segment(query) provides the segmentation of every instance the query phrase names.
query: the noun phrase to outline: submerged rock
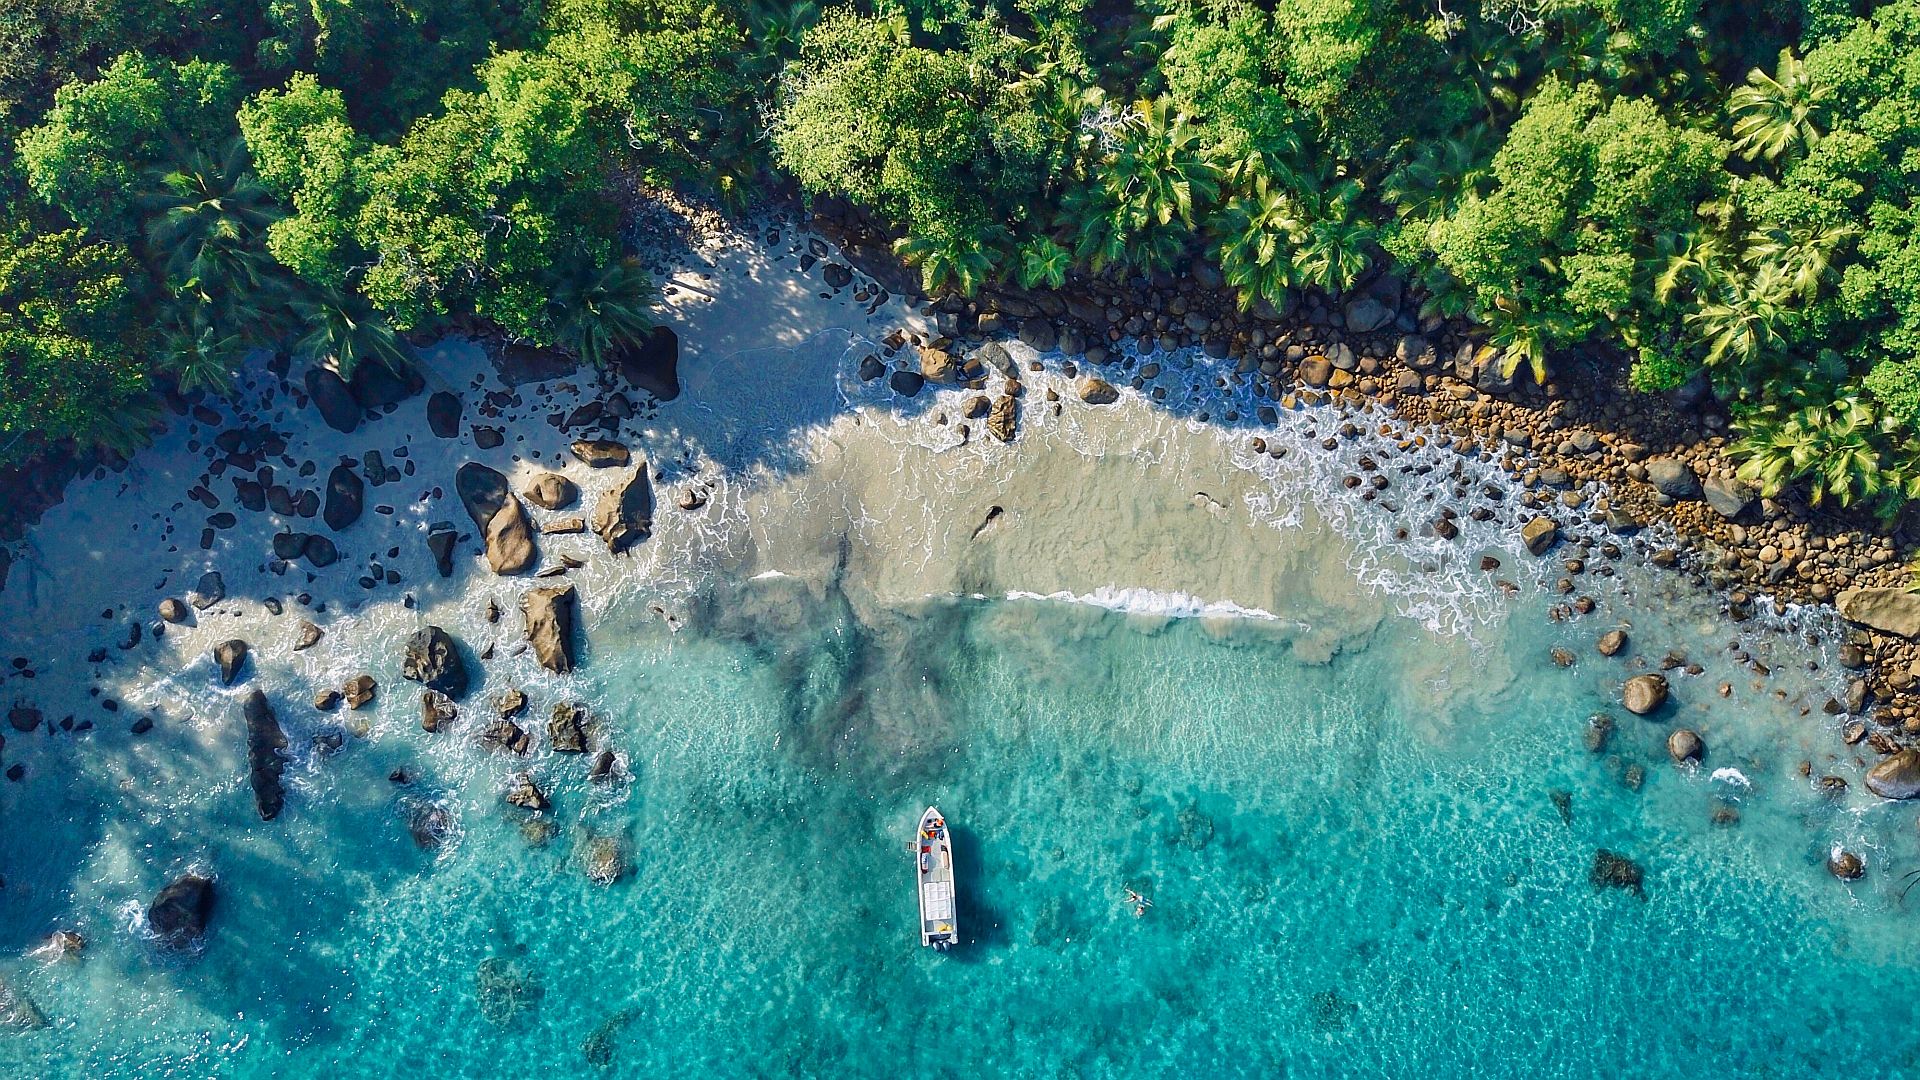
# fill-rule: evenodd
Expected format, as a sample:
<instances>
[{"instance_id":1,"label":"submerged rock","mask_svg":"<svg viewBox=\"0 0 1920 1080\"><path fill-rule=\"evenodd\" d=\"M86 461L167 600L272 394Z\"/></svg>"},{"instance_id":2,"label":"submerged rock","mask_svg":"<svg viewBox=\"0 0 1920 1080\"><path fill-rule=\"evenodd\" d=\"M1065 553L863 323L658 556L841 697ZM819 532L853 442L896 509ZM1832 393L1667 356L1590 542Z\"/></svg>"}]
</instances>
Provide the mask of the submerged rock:
<instances>
[{"instance_id":1,"label":"submerged rock","mask_svg":"<svg viewBox=\"0 0 1920 1080\"><path fill-rule=\"evenodd\" d=\"M1583 736L1583 744L1589 752L1597 754L1605 751L1613 735L1615 724L1613 717L1604 713L1596 713L1589 717Z\"/></svg>"},{"instance_id":2,"label":"submerged rock","mask_svg":"<svg viewBox=\"0 0 1920 1080\"><path fill-rule=\"evenodd\" d=\"M263 693L255 688L242 703L246 729L249 778L258 812L263 820L273 820L284 806L284 791L281 778L286 763L282 755L288 744L286 737Z\"/></svg>"},{"instance_id":3,"label":"submerged rock","mask_svg":"<svg viewBox=\"0 0 1920 1080\"><path fill-rule=\"evenodd\" d=\"M543 996L543 989L538 979L516 960L504 957L489 957L481 962L475 976L476 996L481 1014L488 1022L498 1025L508 1024L522 1014L538 1006Z\"/></svg>"},{"instance_id":4,"label":"submerged rock","mask_svg":"<svg viewBox=\"0 0 1920 1080\"><path fill-rule=\"evenodd\" d=\"M527 639L534 649L538 661L544 668L557 673L570 672L575 666L573 647L576 593L572 585L532 588L521 598Z\"/></svg>"},{"instance_id":5,"label":"submerged rock","mask_svg":"<svg viewBox=\"0 0 1920 1080\"><path fill-rule=\"evenodd\" d=\"M438 626L428 625L410 635L405 644L402 672L404 678L417 682L456 701L467 693L469 676L454 639Z\"/></svg>"},{"instance_id":6,"label":"submerged rock","mask_svg":"<svg viewBox=\"0 0 1920 1080\"><path fill-rule=\"evenodd\" d=\"M431 851L441 847L453 830L455 822L452 812L446 807L438 803L410 800L404 806L406 826L410 837L419 849Z\"/></svg>"},{"instance_id":7,"label":"submerged rock","mask_svg":"<svg viewBox=\"0 0 1920 1080\"><path fill-rule=\"evenodd\" d=\"M580 857L585 872L589 879L599 884L611 884L627 874L630 868L626 844L621 837L607 835L593 835L581 846Z\"/></svg>"},{"instance_id":8,"label":"submerged rock","mask_svg":"<svg viewBox=\"0 0 1920 1080\"><path fill-rule=\"evenodd\" d=\"M1590 884L1597 889L1614 888L1630 891L1644 900L1645 896L1643 885L1644 875L1643 868L1631 858L1603 848L1596 851L1589 877Z\"/></svg>"},{"instance_id":9,"label":"submerged rock","mask_svg":"<svg viewBox=\"0 0 1920 1080\"><path fill-rule=\"evenodd\" d=\"M164 886L149 904L146 914L149 928L162 945L175 948L184 947L205 934L215 902L215 888L212 880L200 874L188 872Z\"/></svg>"},{"instance_id":10,"label":"submerged rock","mask_svg":"<svg viewBox=\"0 0 1920 1080\"><path fill-rule=\"evenodd\" d=\"M30 997L6 980L0 978L0 1030L19 1032L37 1030L48 1026L48 1020L38 1006Z\"/></svg>"},{"instance_id":11,"label":"submerged rock","mask_svg":"<svg viewBox=\"0 0 1920 1080\"><path fill-rule=\"evenodd\" d=\"M1836 847L1830 851L1826 863L1828 871L1838 879L1848 881L1857 880L1864 876L1865 866L1862 857L1853 852Z\"/></svg>"},{"instance_id":12,"label":"submerged rock","mask_svg":"<svg viewBox=\"0 0 1920 1080\"><path fill-rule=\"evenodd\" d=\"M650 536L654 506L654 497L647 464L643 459L628 479L607 491L598 502L592 516L592 528L616 555Z\"/></svg>"},{"instance_id":13,"label":"submerged rock","mask_svg":"<svg viewBox=\"0 0 1920 1080\"><path fill-rule=\"evenodd\" d=\"M550 809L551 805L546 795L536 784L529 773L519 773L512 778L505 798L509 804L538 812Z\"/></svg>"}]
</instances>

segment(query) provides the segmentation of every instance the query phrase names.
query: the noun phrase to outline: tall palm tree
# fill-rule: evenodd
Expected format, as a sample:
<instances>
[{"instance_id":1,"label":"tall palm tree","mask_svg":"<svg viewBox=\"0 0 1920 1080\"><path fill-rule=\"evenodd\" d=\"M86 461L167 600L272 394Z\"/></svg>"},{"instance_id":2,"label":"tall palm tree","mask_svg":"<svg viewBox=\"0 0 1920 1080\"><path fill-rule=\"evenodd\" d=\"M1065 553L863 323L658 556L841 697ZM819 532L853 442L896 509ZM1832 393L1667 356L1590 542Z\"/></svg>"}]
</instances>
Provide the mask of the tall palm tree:
<instances>
[{"instance_id":1,"label":"tall palm tree","mask_svg":"<svg viewBox=\"0 0 1920 1080\"><path fill-rule=\"evenodd\" d=\"M656 299L651 280L636 259L627 258L599 268L582 259L554 274L549 299L557 343L581 360L595 367L605 367L619 349L636 345L644 339L655 323L649 312Z\"/></svg>"},{"instance_id":2,"label":"tall palm tree","mask_svg":"<svg viewBox=\"0 0 1920 1080\"><path fill-rule=\"evenodd\" d=\"M173 288L183 295L210 297L258 289L272 269L264 248L265 230L283 214L251 171L244 142L234 140L219 159L201 152L192 153L182 165L159 175L156 189L142 201L151 216L147 228L148 246Z\"/></svg>"},{"instance_id":3,"label":"tall palm tree","mask_svg":"<svg viewBox=\"0 0 1920 1080\"><path fill-rule=\"evenodd\" d=\"M1072 255L1065 247L1050 237L1033 237L1020 245L1017 252L1020 260L1019 276L1022 287L1031 289L1043 284L1052 289L1059 289L1064 285L1066 274L1071 265Z\"/></svg>"},{"instance_id":4,"label":"tall palm tree","mask_svg":"<svg viewBox=\"0 0 1920 1080\"><path fill-rule=\"evenodd\" d=\"M1291 249L1305 227L1295 200L1264 174L1255 177L1249 191L1231 198L1211 224L1216 237L1216 251L1224 279L1237 290L1240 309L1248 310L1261 298L1279 307L1283 302L1286 289L1297 282Z\"/></svg>"},{"instance_id":5,"label":"tall palm tree","mask_svg":"<svg viewBox=\"0 0 1920 1080\"><path fill-rule=\"evenodd\" d=\"M1734 90L1728 102L1736 150L1750 160L1763 157L1770 161L1804 152L1822 137L1817 118L1821 107L1830 94L1828 88L1813 81L1803 61L1793 56L1790 50L1782 50L1774 76L1756 67L1747 75L1747 84Z\"/></svg>"},{"instance_id":6,"label":"tall palm tree","mask_svg":"<svg viewBox=\"0 0 1920 1080\"><path fill-rule=\"evenodd\" d=\"M1794 295L1779 268L1769 264L1751 279L1737 278L1724 284L1717 295L1686 316L1686 322L1702 336L1709 348L1703 362L1710 366L1730 361L1740 365L1751 364L1778 350L1783 344L1779 326Z\"/></svg>"},{"instance_id":7,"label":"tall palm tree","mask_svg":"<svg viewBox=\"0 0 1920 1080\"><path fill-rule=\"evenodd\" d=\"M294 301L293 306L308 328L296 343L296 350L316 360L331 360L342 378L350 378L354 369L368 360L382 363L398 374L411 364L411 354L392 327L359 295L324 288Z\"/></svg>"},{"instance_id":8,"label":"tall palm tree","mask_svg":"<svg viewBox=\"0 0 1920 1080\"><path fill-rule=\"evenodd\" d=\"M1371 252L1377 233L1373 226L1355 217L1363 188L1352 178L1323 178L1317 185L1299 194L1308 224L1298 239L1291 259L1301 281L1334 292L1344 291L1369 268L1372 262Z\"/></svg>"},{"instance_id":9,"label":"tall palm tree","mask_svg":"<svg viewBox=\"0 0 1920 1080\"><path fill-rule=\"evenodd\" d=\"M931 292L950 286L962 295L972 295L994 275L1002 259L1004 245L1010 237L1005 227L994 223L971 232L942 228L907 236L894 244L895 253L920 269L924 288Z\"/></svg>"},{"instance_id":10,"label":"tall palm tree","mask_svg":"<svg viewBox=\"0 0 1920 1080\"><path fill-rule=\"evenodd\" d=\"M204 389L223 396L230 395L234 385L234 374L249 347L242 333L222 330L223 321L214 316L207 305L196 305L181 316L163 337L159 359L161 366L174 373L182 390Z\"/></svg>"},{"instance_id":11,"label":"tall palm tree","mask_svg":"<svg viewBox=\"0 0 1920 1080\"><path fill-rule=\"evenodd\" d=\"M1815 298L1822 282L1830 275L1833 255L1843 243L1860 235L1858 227L1851 225L1820 226L1809 223L1790 228L1767 223L1749 233L1744 261L1753 266L1774 265L1785 288L1800 299L1810 301Z\"/></svg>"}]
</instances>

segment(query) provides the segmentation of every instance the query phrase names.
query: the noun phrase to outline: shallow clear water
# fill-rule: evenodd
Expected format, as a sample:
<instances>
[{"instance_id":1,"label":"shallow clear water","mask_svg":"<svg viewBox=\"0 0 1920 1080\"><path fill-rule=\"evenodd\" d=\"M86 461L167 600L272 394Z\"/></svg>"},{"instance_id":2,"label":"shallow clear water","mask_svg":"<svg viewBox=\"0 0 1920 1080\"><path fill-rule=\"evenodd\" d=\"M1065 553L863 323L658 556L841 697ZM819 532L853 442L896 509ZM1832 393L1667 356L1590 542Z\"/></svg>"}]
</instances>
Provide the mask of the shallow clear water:
<instances>
[{"instance_id":1,"label":"shallow clear water","mask_svg":"<svg viewBox=\"0 0 1920 1080\"><path fill-rule=\"evenodd\" d=\"M579 572L589 636L580 673L557 679L512 653L514 592L465 561L449 588L430 575L415 535L449 508L424 496L350 537L341 569L307 584L331 600L324 646L296 655L253 600L290 584L224 555L234 604L110 662L94 684L162 722L143 740L104 722L89 735L10 737L7 757L31 763L26 783L0 785L0 979L39 1003L48 1028L0 1035L0 1075L61 1077L579 1074L761 1076L1768 1076L1920 1074L1906 871L1920 865L1913 810L1870 799L1824 705L1845 681L1829 662L1834 628L1804 615L1732 625L1679 577L1587 551L1595 615L1550 619L1561 562L1515 552L1511 506L1450 544L1414 535L1450 486L1504 483L1491 467L1389 438L1320 449L1342 417L1293 413L1265 434L1296 452L1274 460L1197 412L1253 408L1170 363L1168 402L1047 414L1039 394L1066 381L1034 374L1016 444L958 443L958 391L899 409L852 376L862 339L845 329L691 365L689 401L628 435L678 482L703 476L714 495L703 514L671 515L633 560L610 564L581 541ZM258 648L250 681L268 690L294 743L286 813L262 824L246 787L235 690L214 688L205 649L244 625ZM474 740L495 693L525 687L536 732L556 701L583 699L602 717L593 740L621 754L621 782L593 785L579 755L494 755ZM502 652L479 673L455 732L423 733L396 643L427 619ZM964 946L942 956L918 946L907 837L930 802L956 826ZM150 945L141 910L160 883L190 866L215 874L220 898L204 947L177 957ZM6 616L40 630L48 675L87 707L78 658L118 626L58 607ZM488 456L424 438L406 411L354 435L359 446L408 447L428 478L470 455L529 470L517 444ZM1617 709L1620 680L1674 650L1701 664L1657 721ZM366 713L321 715L305 702L362 669L383 687ZM418 611L350 584L367 555L404 569ZM1644 865L1645 897L1588 883L1599 847ZM204 567L141 550L127 577L176 591ZM525 768L550 790L554 812L536 819L501 800L510 775ZM91 543L113 523L77 496L45 531ZM803 415L706 406L749 376ZM1393 494L1365 504L1341 483L1366 454L1387 463ZM456 824L438 851L417 847L406 822L432 804ZM1705 736L1705 767L1675 768L1663 740L1679 724ZM199 470L175 435L138 467L169 479ZM62 927L88 938L80 961L22 955ZM1822 865L1835 844L1866 857L1864 880L1836 882ZM626 869L610 886L589 880L588 854L612 844ZM1581 736L1599 709L1619 719L1607 751L1591 754ZM1632 627L1628 654L1603 660L1592 640L1612 626ZM369 725L330 757L310 743L358 718ZM1852 780L1844 798L1816 795L1809 773ZM446 355L433 370L487 376L475 360ZM1729 654L1733 644L1773 669L1765 678ZM1122 900L1129 888L1155 901L1139 919Z\"/></svg>"},{"instance_id":2,"label":"shallow clear water","mask_svg":"<svg viewBox=\"0 0 1920 1080\"><path fill-rule=\"evenodd\" d=\"M679 633L603 625L590 696L605 703L633 779L610 790L586 784L581 760L544 755L533 767L553 785L558 834L535 846L497 794L507 766L474 750L428 755L419 783L394 790L385 772L420 757L421 732L393 732L332 759L279 823L249 821L244 790L149 816L122 816L79 775L69 801L11 825L10 865L30 838L106 831L143 857L211 865L222 888L213 935L194 960L159 958L127 926L147 872L82 859L66 914L94 943L85 961L14 969L56 1025L0 1042L13 1075L321 1075L340 1063L443 1075L497 1075L503 1062L572 1073L598 1059L624 1075L809 1075L1436 1074L1799 1074L1814 1068L1897 1076L1913 1067L1914 992L1907 921L1885 863L1913 860L1912 829L1824 805L1791 771L1795 749L1717 735L1709 764L1740 764L1755 785L1747 791L1663 763L1664 726L1624 717L1612 752L1647 767L1645 788L1629 792L1578 738L1601 684L1587 673L1489 662L1423 671L1436 640L1407 620L1389 620L1326 663L1301 663L1284 634L1258 624L1157 620L1048 601L931 602L863 627L834 596L812 604L787 593L787 625ZM929 801L957 825L967 945L944 957L917 947L904 837ZM459 817L460 836L437 856L415 850L401 821L405 799L441 798ZM1884 831L1872 877L1849 889L1818 865L1825 841ZM1599 845L1629 853L1647 866L1646 899L1590 888L1586 872ZM611 887L588 881L579 854L588 834L623 838L633 871ZM1739 826L1709 825L1715 795L1740 803ZM6 926L16 947L40 929L15 908ZM1508 626L1535 651L1542 622L1517 617ZM1120 900L1129 886L1156 901L1138 920ZM1571 823L1562 823L1549 790L1571 793ZM476 975L491 960L492 1000Z\"/></svg>"}]
</instances>

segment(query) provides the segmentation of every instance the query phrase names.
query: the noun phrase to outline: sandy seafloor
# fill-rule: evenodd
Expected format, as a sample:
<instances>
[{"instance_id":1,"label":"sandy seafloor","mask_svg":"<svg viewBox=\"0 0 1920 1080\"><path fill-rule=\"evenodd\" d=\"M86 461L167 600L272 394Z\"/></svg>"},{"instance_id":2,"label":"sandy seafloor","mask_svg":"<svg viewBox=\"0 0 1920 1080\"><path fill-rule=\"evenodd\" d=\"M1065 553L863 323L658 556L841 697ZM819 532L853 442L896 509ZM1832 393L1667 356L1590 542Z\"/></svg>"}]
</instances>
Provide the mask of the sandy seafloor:
<instances>
[{"instance_id":1,"label":"sandy seafloor","mask_svg":"<svg viewBox=\"0 0 1920 1080\"><path fill-rule=\"evenodd\" d=\"M1007 345L1028 373L1016 442L955 433L969 391L931 388L910 401L860 381L857 362L895 331L930 332L899 298L875 306L824 285L792 227L706 236L667 290L686 392L619 435L664 473L654 536L614 559L591 536L541 537L546 566L570 554L588 629L571 676L544 673L519 650L518 595L534 581L488 573L477 542L462 543L454 576L440 579L423 536L433 520L469 531L451 475L465 460L493 464L522 484L556 467L581 484L585 513L619 470L587 470L548 420L594 393L590 373L517 388L521 402L496 419L475 414L484 392L505 389L476 345L452 340L427 351L428 388L462 392L469 420L505 428L503 446L437 439L426 430L423 394L347 436L295 408L264 367L250 371L240 403L289 438L289 470L374 450L416 472L367 491L368 513L339 535L341 562L270 570L274 515L239 512L240 523L197 545L206 509L186 500L214 431L180 421L124 472L80 480L32 534L0 597L0 656L27 658L0 694L79 728L5 733L20 782L0 782L0 980L36 1003L47 1026L0 1036L5 1075L1910 1075L1917 1073L1908 870L1920 868L1912 810L1860 790L1860 762L1822 706L1845 685L1831 659L1837 627L1806 612L1732 623L1680 576L1587 551L1594 614L1555 622L1553 587L1580 533L1545 560L1518 551L1510 494L1452 543L1420 535L1451 487L1507 486L1497 469L1440 445L1411 447L1385 417L1302 409L1257 434L1289 449L1282 458L1250 451L1252 403L1213 360L1161 356L1166 401L1078 402L1062 363ZM956 824L966 944L945 957L918 948L903 844L921 807L937 801ZM399 678L401 640L436 623L463 642L477 679L453 731L420 730L417 689ZM292 744L284 813L261 822L246 783L238 700L258 686L274 703ZM216 876L220 898L206 941L170 955L148 940L143 904L168 877L192 867ZM591 785L584 761L545 746L544 719L554 702L582 701L600 716L594 743L620 755L620 782ZM1674 672L1674 705L1653 721L1614 705L1621 680L1676 649L1702 673ZM229 597L161 638L122 649L129 623L222 572ZM525 759L486 750L474 737L507 686L524 688L536 749ZM380 683L376 704L358 713L314 711L313 694L365 670ZM1597 848L1629 854L1646 868L1644 898L1587 880ZM508 776L531 770L555 808L531 826L503 803ZM457 824L438 850L423 851L405 820L431 803ZM240 637L254 656L236 687L222 688L209 649ZM582 873L583 851L614 842L629 871L610 886ZM1663 739L1675 725L1697 730L1708 755L1698 768L1666 760ZM1367 503L1341 482L1372 458L1393 486ZM1591 754L1581 743L1588 716L1611 709L1619 724L1611 746ZM1867 875L1833 880L1823 862L1837 844L1862 855ZM88 940L79 959L30 954L53 930ZM1604 630L1628 628L1632 649L1609 661L1593 649ZM326 631L318 646L290 650L300 618ZM1321 447L1346 422L1386 434ZM359 584L370 562L403 579L372 590ZM1119 901L1132 887L1155 899L1142 919ZM1837 800L1799 770L1849 781Z\"/></svg>"}]
</instances>

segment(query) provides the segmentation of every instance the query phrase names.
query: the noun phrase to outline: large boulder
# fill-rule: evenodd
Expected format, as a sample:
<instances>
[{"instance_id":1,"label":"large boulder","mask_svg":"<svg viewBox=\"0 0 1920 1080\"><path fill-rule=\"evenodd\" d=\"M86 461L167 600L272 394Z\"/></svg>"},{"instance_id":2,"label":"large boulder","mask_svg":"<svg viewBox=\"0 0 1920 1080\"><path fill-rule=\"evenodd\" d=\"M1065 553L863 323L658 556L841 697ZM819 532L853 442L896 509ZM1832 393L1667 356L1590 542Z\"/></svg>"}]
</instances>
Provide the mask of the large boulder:
<instances>
[{"instance_id":1,"label":"large boulder","mask_svg":"<svg viewBox=\"0 0 1920 1080\"><path fill-rule=\"evenodd\" d=\"M920 373L927 382L946 384L958 383L961 379L960 364L953 354L943 349L928 347L920 347L918 351L919 367Z\"/></svg>"},{"instance_id":2,"label":"large boulder","mask_svg":"<svg viewBox=\"0 0 1920 1080\"><path fill-rule=\"evenodd\" d=\"M546 510L560 510L572 505L578 499L579 490L573 481L558 473L548 472L542 474L522 492L527 501Z\"/></svg>"},{"instance_id":3,"label":"large boulder","mask_svg":"<svg viewBox=\"0 0 1920 1080\"><path fill-rule=\"evenodd\" d=\"M532 588L521 598L526 634L540 664L548 670L563 673L573 670L575 663L573 647L576 593L572 585Z\"/></svg>"},{"instance_id":4,"label":"large boulder","mask_svg":"<svg viewBox=\"0 0 1920 1080\"><path fill-rule=\"evenodd\" d=\"M428 625L410 635L405 644L402 671L403 677L456 700L466 695L469 684L469 676L454 639L439 626Z\"/></svg>"},{"instance_id":5,"label":"large boulder","mask_svg":"<svg viewBox=\"0 0 1920 1080\"><path fill-rule=\"evenodd\" d=\"M1701 737L1691 729L1681 728L1672 732L1667 739L1667 749L1672 760L1677 764L1691 764L1700 761L1704 753L1704 743Z\"/></svg>"},{"instance_id":6,"label":"large boulder","mask_svg":"<svg viewBox=\"0 0 1920 1080\"><path fill-rule=\"evenodd\" d=\"M484 533L485 552L490 568L498 575L509 575L521 573L532 567L537 557L531 524L518 499L509 495L506 502L488 523Z\"/></svg>"},{"instance_id":7,"label":"large boulder","mask_svg":"<svg viewBox=\"0 0 1920 1080\"><path fill-rule=\"evenodd\" d=\"M222 685L232 685L244 663L249 651L248 643L241 639L230 639L217 644L213 647L212 654L218 668Z\"/></svg>"},{"instance_id":8,"label":"large boulder","mask_svg":"<svg viewBox=\"0 0 1920 1080\"><path fill-rule=\"evenodd\" d=\"M1011 442L1016 433L1018 410L1016 399L1009 395L1003 395L992 402L987 419L986 426L989 433L1003 443Z\"/></svg>"},{"instance_id":9,"label":"large boulder","mask_svg":"<svg viewBox=\"0 0 1920 1080\"><path fill-rule=\"evenodd\" d=\"M1648 715L1659 709L1667 701L1669 687L1665 676L1655 673L1648 673L1630 677L1623 686L1623 704L1629 711L1642 716Z\"/></svg>"},{"instance_id":10,"label":"large boulder","mask_svg":"<svg viewBox=\"0 0 1920 1080\"><path fill-rule=\"evenodd\" d=\"M628 479L608 490L601 498L595 508L591 523L594 532L602 538L611 552L618 553L647 538L651 533L654 499L647 462L642 460Z\"/></svg>"},{"instance_id":11,"label":"large boulder","mask_svg":"<svg viewBox=\"0 0 1920 1080\"><path fill-rule=\"evenodd\" d=\"M458 537L457 531L448 523L441 522L430 526L426 542L440 578L449 578L452 573L452 558Z\"/></svg>"},{"instance_id":12,"label":"large boulder","mask_svg":"<svg viewBox=\"0 0 1920 1080\"><path fill-rule=\"evenodd\" d=\"M149 929L162 944L171 947L183 947L204 935L214 906L215 892L213 880L190 871L164 886L149 904L146 912Z\"/></svg>"},{"instance_id":13,"label":"large boulder","mask_svg":"<svg viewBox=\"0 0 1920 1080\"><path fill-rule=\"evenodd\" d=\"M1868 790L1885 799L1904 800L1920 797L1920 750L1905 748L1885 758L1868 771L1865 781Z\"/></svg>"},{"instance_id":14,"label":"large boulder","mask_svg":"<svg viewBox=\"0 0 1920 1080\"><path fill-rule=\"evenodd\" d=\"M364 484L360 475L346 464L338 464L330 471L327 481L322 519L334 531L344 530L358 520L364 509Z\"/></svg>"},{"instance_id":15,"label":"large boulder","mask_svg":"<svg viewBox=\"0 0 1920 1080\"><path fill-rule=\"evenodd\" d=\"M410 369L404 376L397 374L382 361L357 363L348 385L356 401L365 409L372 410L395 404L405 400L423 387L424 383L420 376Z\"/></svg>"},{"instance_id":16,"label":"large boulder","mask_svg":"<svg viewBox=\"0 0 1920 1080\"><path fill-rule=\"evenodd\" d=\"M1756 496L1754 489L1743 481L1715 476L1705 480L1702 485L1704 497L1709 506L1724 518L1731 520L1738 518L1752 505Z\"/></svg>"},{"instance_id":17,"label":"large boulder","mask_svg":"<svg viewBox=\"0 0 1920 1080\"><path fill-rule=\"evenodd\" d=\"M919 372L907 370L896 370L889 375L889 386L898 395L909 398L915 397L924 387L926 380Z\"/></svg>"},{"instance_id":18,"label":"large boulder","mask_svg":"<svg viewBox=\"0 0 1920 1080\"><path fill-rule=\"evenodd\" d=\"M316 366L308 369L304 377L307 392L325 422L335 430L346 433L356 429L364 415L364 411L345 381L332 369Z\"/></svg>"},{"instance_id":19,"label":"large boulder","mask_svg":"<svg viewBox=\"0 0 1920 1080\"><path fill-rule=\"evenodd\" d=\"M429 397L426 406L426 418L431 432L438 438L451 439L459 436L464 403L458 395L448 391L438 391Z\"/></svg>"},{"instance_id":20,"label":"large boulder","mask_svg":"<svg viewBox=\"0 0 1920 1080\"><path fill-rule=\"evenodd\" d=\"M1701 493L1700 484L1692 469L1685 461L1671 457L1650 459L1645 465L1648 482L1661 493L1676 500L1697 498Z\"/></svg>"},{"instance_id":21,"label":"large boulder","mask_svg":"<svg viewBox=\"0 0 1920 1080\"><path fill-rule=\"evenodd\" d=\"M1524 525L1521 534L1522 540L1529 553L1535 556L1543 556L1552 548L1559 536L1559 527L1551 518L1540 516L1532 519Z\"/></svg>"},{"instance_id":22,"label":"large boulder","mask_svg":"<svg viewBox=\"0 0 1920 1080\"><path fill-rule=\"evenodd\" d=\"M1395 316L1394 310L1373 295L1362 294L1347 301L1343 308L1345 327L1351 333L1370 333L1388 324Z\"/></svg>"},{"instance_id":23,"label":"large boulder","mask_svg":"<svg viewBox=\"0 0 1920 1080\"><path fill-rule=\"evenodd\" d=\"M1843 591L1836 597L1836 607L1843 618L1861 625L1908 638L1920 637L1920 594L1901 588L1861 588Z\"/></svg>"},{"instance_id":24,"label":"large boulder","mask_svg":"<svg viewBox=\"0 0 1920 1080\"><path fill-rule=\"evenodd\" d=\"M655 326L644 341L636 347L623 350L616 361L617 370L631 385L648 393L660 401L671 401L680 394L681 388L677 375L679 344L676 333L667 326Z\"/></svg>"},{"instance_id":25,"label":"large boulder","mask_svg":"<svg viewBox=\"0 0 1920 1080\"><path fill-rule=\"evenodd\" d=\"M455 491L478 529L484 530L493 517L511 497L510 485L504 474L487 466L474 462L468 462L460 465L455 478Z\"/></svg>"},{"instance_id":26,"label":"large boulder","mask_svg":"<svg viewBox=\"0 0 1920 1080\"><path fill-rule=\"evenodd\" d=\"M561 702L554 705L548 725L549 743L555 752L572 753L584 753L587 748L586 729L587 711L579 704Z\"/></svg>"},{"instance_id":27,"label":"large boulder","mask_svg":"<svg viewBox=\"0 0 1920 1080\"><path fill-rule=\"evenodd\" d=\"M247 741L249 780L254 793L257 809L263 820L271 820L277 816L284 804L284 791L281 778L286 763L280 753L288 746L285 735L263 692L255 688L243 702Z\"/></svg>"},{"instance_id":28,"label":"large boulder","mask_svg":"<svg viewBox=\"0 0 1920 1080\"><path fill-rule=\"evenodd\" d=\"M582 439L571 444L571 452L583 463L593 468L623 467L631 462L631 451L626 445L617 441L604 439Z\"/></svg>"}]
</instances>

